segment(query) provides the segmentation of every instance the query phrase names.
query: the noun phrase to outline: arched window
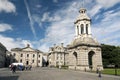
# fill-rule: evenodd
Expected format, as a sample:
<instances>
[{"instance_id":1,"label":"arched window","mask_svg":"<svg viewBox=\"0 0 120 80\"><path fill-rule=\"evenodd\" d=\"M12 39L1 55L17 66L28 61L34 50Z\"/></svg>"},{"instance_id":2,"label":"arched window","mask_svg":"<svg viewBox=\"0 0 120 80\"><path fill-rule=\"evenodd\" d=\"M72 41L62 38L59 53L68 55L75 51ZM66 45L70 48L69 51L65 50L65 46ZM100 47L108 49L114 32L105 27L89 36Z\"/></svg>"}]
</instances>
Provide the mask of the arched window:
<instances>
[{"instance_id":1,"label":"arched window","mask_svg":"<svg viewBox=\"0 0 120 80\"><path fill-rule=\"evenodd\" d=\"M85 33L84 32L84 26L85 25L81 24L81 34Z\"/></svg>"},{"instance_id":2,"label":"arched window","mask_svg":"<svg viewBox=\"0 0 120 80\"><path fill-rule=\"evenodd\" d=\"M35 56L35 54L33 54L33 59Z\"/></svg>"},{"instance_id":3,"label":"arched window","mask_svg":"<svg viewBox=\"0 0 120 80\"><path fill-rule=\"evenodd\" d=\"M86 24L86 34L88 34L88 24Z\"/></svg>"},{"instance_id":4,"label":"arched window","mask_svg":"<svg viewBox=\"0 0 120 80\"><path fill-rule=\"evenodd\" d=\"M22 63L22 59L20 59L21 64Z\"/></svg>"},{"instance_id":5,"label":"arched window","mask_svg":"<svg viewBox=\"0 0 120 80\"><path fill-rule=\"evenodd\" d=\"M32 63L34 63L34 60L32 60Z\"/></svg>"},{"instance_id":6,"label":"arched window","mask_svg":"<svg viewBox=\"0 0 120 80\"><path fill-rule=\"evenodd\" d=\"M23 57L23 54L21 54L21 57Z\"/></svg>"},{"instance_id":7,"label":"arched window","mask_svg":"<svg viewBox=\"0 0 120 80\"><path fill-rule=\"evenodd\" d=\"M27 57L29 57L29 54L27 54Z\"/></svg>"}]
</instances>

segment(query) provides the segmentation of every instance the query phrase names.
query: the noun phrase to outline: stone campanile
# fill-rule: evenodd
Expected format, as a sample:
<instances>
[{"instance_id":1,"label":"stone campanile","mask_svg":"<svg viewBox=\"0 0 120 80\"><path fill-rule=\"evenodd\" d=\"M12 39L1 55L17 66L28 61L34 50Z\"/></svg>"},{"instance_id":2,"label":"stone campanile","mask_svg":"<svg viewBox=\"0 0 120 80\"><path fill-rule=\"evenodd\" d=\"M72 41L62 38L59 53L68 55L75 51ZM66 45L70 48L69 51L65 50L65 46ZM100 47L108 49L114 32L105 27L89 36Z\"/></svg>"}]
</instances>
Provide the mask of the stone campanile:
<instances>
[{"instance_id":1,"label":"stone campanile","mask_svg":"<svg viewBox=\"0 0 120 80\"><path fill-rule=\"evenodd\" d=\"M80 13L76 21L75 22L75 26L76 38L78 38L82 36L85 36L83 37L87 36L91 37L91 29L90 25L91 21L89 17L88 17L86 13L86 9L82 8L81 8L79 12Z\"/></svg>"},{"instance_id":2,"label":"stone campanile","mask_svg":"<svg viewBox=\"0 0 120 80\"><path fill-rule=\"evenodd\" d=\"M88 70L96 70L98 68L102 70L103 70L102 59L101 50L101 46L98 42L98 41L93 38L92 39L91 26L91 20L87 15L86 10L85 8L81 8L79 12L80 13L76 20L74 24L75 24L75 33L76 31L75 35L76 35L74 39L67 47L69 55L69 69Z\"/></svg>"}]
</instances>

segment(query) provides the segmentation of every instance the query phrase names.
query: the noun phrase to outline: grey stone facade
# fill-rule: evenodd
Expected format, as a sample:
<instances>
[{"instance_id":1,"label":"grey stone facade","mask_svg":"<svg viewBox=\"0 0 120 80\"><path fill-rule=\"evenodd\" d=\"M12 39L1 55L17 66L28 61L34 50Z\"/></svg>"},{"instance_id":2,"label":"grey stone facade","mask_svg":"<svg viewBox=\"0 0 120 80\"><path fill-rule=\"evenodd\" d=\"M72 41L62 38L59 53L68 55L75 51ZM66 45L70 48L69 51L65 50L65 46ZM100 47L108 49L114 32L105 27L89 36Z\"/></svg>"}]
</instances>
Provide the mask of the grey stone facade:
<instances>
[{"instance_id":1,"label":"grey stone facade","mask_svg":"<svg viewBox=\"0 0 120 80\"><path fill-rule=\"evenodd\" d=\"M68 60L67 57L68 57L66 52L66 48L64 46L63 48L63 43L60 44L62 45L55 45L52 47L50 47L48 58L49 62L49 66L55 66L55 67L60 65L60 66L64 65L68 63L67 60Z\"/></svg>"},{"instance_id":2,"label":"grey stone facade","mask_svg":"<svg viewBox=\"0 0 120 80\"><path fill-rule=\"evenodd\" d=\"M40 51L35 49L31 48L29 44L28 43L27 47L23 48L15 48L11 49L11 52L12 58L11 62L15 62L22 63L26 66L28 65L32 65L32 67L35 67L40 66L41 68L42 64L43 60L42 62L43 58L42 60L43 52Z\"/></svg>"}]
</instances>

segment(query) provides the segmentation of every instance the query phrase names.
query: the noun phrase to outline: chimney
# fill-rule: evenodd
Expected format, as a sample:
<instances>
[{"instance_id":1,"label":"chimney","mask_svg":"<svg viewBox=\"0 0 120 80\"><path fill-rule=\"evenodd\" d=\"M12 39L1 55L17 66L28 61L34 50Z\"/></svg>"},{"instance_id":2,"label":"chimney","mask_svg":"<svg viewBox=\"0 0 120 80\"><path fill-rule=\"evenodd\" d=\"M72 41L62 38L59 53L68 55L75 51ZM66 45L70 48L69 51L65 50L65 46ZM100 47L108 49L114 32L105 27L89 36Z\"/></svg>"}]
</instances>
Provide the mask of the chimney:
<instances>
[{"instance_id":1,"label":"chimney","mask_svg":"<svg viewBox=\"0 0 120 80\"><path fill-rule=\"evenodd\" d=\"M29 43L28 45L27 43L27 47L30 47Z\"/></svg>"},{"instance_id":2,"label":"chimney","mask_svg":"<svg viewBox=\"0 0 120 80\"><path fill-rule=\"evenodd\" d=\"M61 47L63 47L64 43L61 43Z\"/></svg>"},{"instance_id":3,"label":"chimney","mask_svg":"<svg viewBox=\"0 0 120 80\"><path fill-rule=\"evenodd\" d=\"M54 44L54 48L56 45L57 44Z\"/></svg>"}]
</instances>

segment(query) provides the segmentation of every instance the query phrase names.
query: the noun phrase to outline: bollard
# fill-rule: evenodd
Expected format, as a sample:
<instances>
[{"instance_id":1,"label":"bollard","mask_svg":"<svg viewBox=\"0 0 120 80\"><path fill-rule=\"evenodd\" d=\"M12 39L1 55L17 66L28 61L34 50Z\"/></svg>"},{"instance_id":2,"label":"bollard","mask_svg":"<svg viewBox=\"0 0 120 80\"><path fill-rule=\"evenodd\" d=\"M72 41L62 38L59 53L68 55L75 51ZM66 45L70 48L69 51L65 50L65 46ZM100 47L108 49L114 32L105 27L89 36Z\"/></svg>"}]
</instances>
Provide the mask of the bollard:
<instances>
[{"instance_id":1,"label":"bollard","mask_svg":"<svg viewBox=\"0 0 120 80\"><path fill-rule=\"evenodd\" d=\"M102 76L101 75L101 71L98 72L98 77L101 78Z\"/></svg>"}]
</instances>

